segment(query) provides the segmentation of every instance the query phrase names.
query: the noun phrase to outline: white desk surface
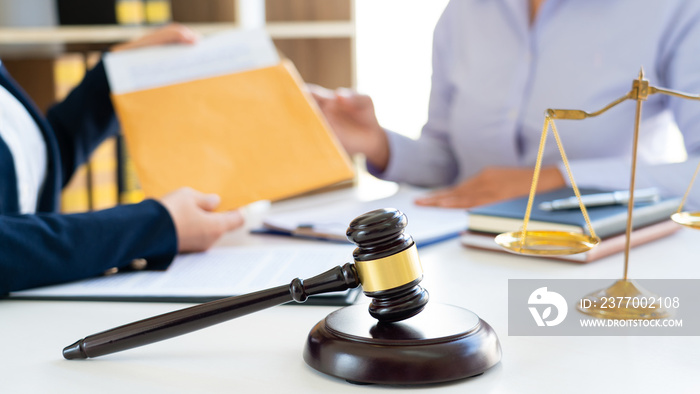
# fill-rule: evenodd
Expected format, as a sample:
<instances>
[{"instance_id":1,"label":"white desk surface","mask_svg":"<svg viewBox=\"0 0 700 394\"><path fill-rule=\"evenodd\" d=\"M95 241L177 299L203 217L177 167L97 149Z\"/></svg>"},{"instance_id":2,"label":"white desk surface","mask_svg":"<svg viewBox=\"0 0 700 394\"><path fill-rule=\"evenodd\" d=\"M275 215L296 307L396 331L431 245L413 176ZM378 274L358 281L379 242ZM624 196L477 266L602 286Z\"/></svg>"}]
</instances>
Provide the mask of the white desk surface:
<instances>
[{"instance_id":1,"label":"white desk surface","mask_svg":"<svg viewBox=\"0 0 700 394\"><path fill-rule=\"evenodd\" d=\"M266 310L170 340L90 360L68 361L62 358L61 349L85 336L130 322L189 306L185 304L155 303L0 301L0 393L334 393L405 390L397 386L358 386L320 373L304 364L302 353L308 330L336 308L309 306L282 306ZM547 279L552 278L621 278L623 265L621 253L586 265L553 261L463 248L456 239L419 250L425 273L424 286L431 293L431 301L453 304L472 310L493 327L501 340L503 358L498 365L480 376L450 383L419 387L420 392L485 393L610 393L700 392L700 337L531 337L509 336L507 324L507 282L509 278ZM700 232L684 229L670 237L633 249L630 262L630 278L700 278ZM230 235L224 242L230 244L254 242L314 242L238 233ZM329 262L329 266L343 262Z\"/></svg>"}]
</instances>

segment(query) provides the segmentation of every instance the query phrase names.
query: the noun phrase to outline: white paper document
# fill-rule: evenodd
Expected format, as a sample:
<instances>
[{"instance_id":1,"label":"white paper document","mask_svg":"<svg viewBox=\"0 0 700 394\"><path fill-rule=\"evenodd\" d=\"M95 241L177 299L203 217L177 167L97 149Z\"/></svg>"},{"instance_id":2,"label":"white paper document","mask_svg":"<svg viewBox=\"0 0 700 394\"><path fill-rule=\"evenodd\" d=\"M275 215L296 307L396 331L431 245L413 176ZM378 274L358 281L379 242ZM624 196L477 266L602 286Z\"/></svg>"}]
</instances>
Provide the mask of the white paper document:
<instances>
[{"instance_id":1,"label":"white paper document","mask_svg":"<svg viewBox=\"0 0 700 394\"><path fill-rule=\"evenodd\" d=\"M206 252L177 256L166 271L137 271L121 273L70 283L10 293L10 298L51 299L74 299L160 301L200 302L249 293L288 284L296 277L304 279L320 274L332 268L352 261L352 245L264 245L225 247L214 248ZM332 293L326 296L320 295L311 297L306 303L343 305L352 302L360 290Z\"/></svg>"},{"instance_id":2,"label":"white paper document","mask_svg":"<svg viewBox=\"0 0 700 394\"><path fill-rule=\"evenodd\" d=\"M465 209L453 209L419 206L414 203L415 198L427 194L425 190L402 187L397 193L389 197L370 201L361 201L350 198L330 202L326 204L320 203L306 208L291 210L286 212L271 214L263 219L263 225L266 229L283 233L294 236L317 238L347 242L346 231L351 221L357 216L376 209L385 208L394 208L399 210L407 216L408 222L406 233L410 234L419 247L427 245L457 236L467 228L467 215Z\"/></svg>"},{"instance_id":3,"label":"white paper document","mask_svg":"<svg viewBox=\"0 0 700 394\"><path fill-rule=\"evenodd\" d=\"M251 29L249 30L232 30L204 37L194 44L177 44L143 48L105 54L105 64L109 83L112 93L119 94L165 86L206 78L276 65L280 60L272 40L264 29Z\"/></svg>"}]
</instances>

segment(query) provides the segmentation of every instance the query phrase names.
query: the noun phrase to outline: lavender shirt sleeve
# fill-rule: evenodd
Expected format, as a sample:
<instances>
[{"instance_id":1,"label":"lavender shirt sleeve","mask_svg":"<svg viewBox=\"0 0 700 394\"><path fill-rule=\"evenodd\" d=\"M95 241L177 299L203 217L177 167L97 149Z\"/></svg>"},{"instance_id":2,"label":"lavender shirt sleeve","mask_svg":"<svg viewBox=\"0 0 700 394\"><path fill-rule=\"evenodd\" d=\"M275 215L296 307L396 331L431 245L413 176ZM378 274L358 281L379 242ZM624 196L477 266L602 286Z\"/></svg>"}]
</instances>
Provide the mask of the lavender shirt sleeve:
<instances>
[{"instance_id":1,"label":"lavender shirt sleeve","mask_svg":"<svg viewBox=\"0 0 700 394\"><path fill-rule=\"evenodd\" d=\"M451 37L448 33L449 27L444 14L435 30L433 42L432 75L428 119L418 140L414 140L391 131L385 130L389 142L390 158L386 169L382 173L372 166L368 166L370 173L383 179L398 182L403 182L418 186L427 187L444 186L454 182L458 173L458 164L451 147L448 129L450 101L452 87L447 78L451 54L449 49Z\"/></svg>"}]
</instances>

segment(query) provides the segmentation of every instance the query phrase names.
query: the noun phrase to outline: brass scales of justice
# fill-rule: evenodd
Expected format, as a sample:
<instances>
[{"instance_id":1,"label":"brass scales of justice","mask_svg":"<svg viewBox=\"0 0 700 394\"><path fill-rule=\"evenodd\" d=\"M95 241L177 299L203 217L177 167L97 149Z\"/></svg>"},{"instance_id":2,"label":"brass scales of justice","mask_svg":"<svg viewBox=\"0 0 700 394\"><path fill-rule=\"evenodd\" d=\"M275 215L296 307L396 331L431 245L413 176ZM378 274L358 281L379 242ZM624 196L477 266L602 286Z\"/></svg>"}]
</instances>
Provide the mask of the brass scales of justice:
<instances>
[{"instance_id":1,"label":"brass scales of justice","mask_svg":"<svg viewBox=\"0 0 700 394\"><path fill-rule=\"evenodd\" d=\"M588 294L583 298L593 301L590 308L583 308L579 302L577 309L594 317L614 319L660 319L670 316L669 310L660 307L628 305L624 308L603 309L599 307L601 297L651 297L651 293L628 278L628 274L635 182L639 128L641 120L642 103L651 95L658 93L685 99L700 100L700 95L694 95L656 87L650 86L641 68L638 78L633 81L632 88L628 93L595 112L590 113L580 110L558 109L547 109L526 210L521 230L498 235L495 240L500 246L514 253L530 255L563 255L581 253L591 249L600 243L600 238L596 236L572 173L560 138L553 119L579 120L598 116L627 100L636 100L636 115L634 128L628 211L627 215L623 278L607 288ZM585 234L561 231L528 231L527 227L536 191L547 134L550 127L554 136L571 184L590 234ZM670 218L675 222L691 228L700 229L700 212L685 212L683 208L696 177L700 169L700 162L692 177L678 209Z\"/></svg>"}]
</instances>

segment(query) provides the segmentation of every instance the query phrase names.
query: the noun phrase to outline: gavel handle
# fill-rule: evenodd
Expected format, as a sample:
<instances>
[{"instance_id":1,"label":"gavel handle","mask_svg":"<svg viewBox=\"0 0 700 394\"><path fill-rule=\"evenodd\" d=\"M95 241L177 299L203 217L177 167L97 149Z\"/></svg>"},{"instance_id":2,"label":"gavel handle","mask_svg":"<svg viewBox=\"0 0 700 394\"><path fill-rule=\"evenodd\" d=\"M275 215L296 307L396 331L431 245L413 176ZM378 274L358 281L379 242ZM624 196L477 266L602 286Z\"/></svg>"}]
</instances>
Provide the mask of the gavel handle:
<instances>
[{"instance_id":1,"label":"gavel handle","mask_svg":"<svg viewBox=\"0 0 700 394\"><path fill-rule=\"evenodd\" d=\"M63 349L63 356L67 359L85 359L126 350L178 336L290 301L303 302L311 295L345 290L359 286L360 282L353 264L348 263L306 280L295 279L289 284L244 295L226 298L141 320L88 336Z\"/></svg>"}]
</instances>

